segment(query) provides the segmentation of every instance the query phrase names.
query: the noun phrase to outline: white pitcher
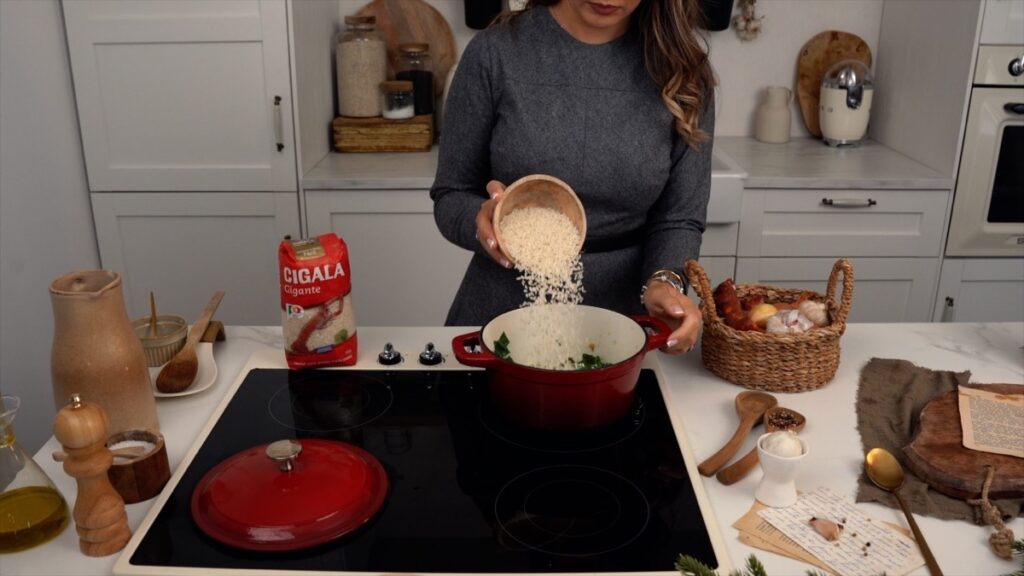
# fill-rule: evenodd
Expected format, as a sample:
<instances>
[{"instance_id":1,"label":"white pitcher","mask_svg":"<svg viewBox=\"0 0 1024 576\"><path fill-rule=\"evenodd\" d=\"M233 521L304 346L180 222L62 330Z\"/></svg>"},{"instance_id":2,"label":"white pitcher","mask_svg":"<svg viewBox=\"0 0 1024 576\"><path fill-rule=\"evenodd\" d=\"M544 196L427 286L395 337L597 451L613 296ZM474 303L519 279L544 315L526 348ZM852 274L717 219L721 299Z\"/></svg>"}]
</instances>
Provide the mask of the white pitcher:
<instances>
[{"instance_id":1,"label":"white pitcher","mask_svg":"<svg viewBox=\"0 0 1024 576\"><path fill-rule=\"evenodd\" d=\"M755 138L761 142L772 143L787 143L790 138L791 112L789 107L792 99L792 93L790 89L780 86L771 86L766 89L766 96L764 101L757 110L755 124Z\"/></svg>"}]
</instances>

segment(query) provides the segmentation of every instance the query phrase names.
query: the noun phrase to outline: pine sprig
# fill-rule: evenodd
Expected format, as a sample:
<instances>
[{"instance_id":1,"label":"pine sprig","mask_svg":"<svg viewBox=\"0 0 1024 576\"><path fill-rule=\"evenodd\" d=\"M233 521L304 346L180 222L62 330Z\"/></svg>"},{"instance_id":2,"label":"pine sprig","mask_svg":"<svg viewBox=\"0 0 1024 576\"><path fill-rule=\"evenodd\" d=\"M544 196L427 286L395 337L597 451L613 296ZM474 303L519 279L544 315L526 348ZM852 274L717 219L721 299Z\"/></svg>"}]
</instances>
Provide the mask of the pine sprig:
<instances>
[{"instance_id":1,"label":"pine sprig","mask_svg":"<svg viewBox=\"0 0 1024 576\"><path fill-rule=\"evenodd\" d=\"M712 569L694 557L680 554L677 558L675 565L675 569L680 572L681 576L719 576L718 572ZM728 576L768 576L766 569L755 555L751 554L748 558L743 571L735 570L730 571ZM1024 554L1024 540L1020 540L1011 544L1017 554ZM828 576L826 573L816 570L808 570L805 576ZM1024 576L1024 569L1020 571L1006 576ZM884 572L881 576L885 576Z\"/></svg>"},{"instance_id":2,"label":"pine sprig","mask_svg":"<svg viewBox=\"0 0 1024 576\"><path fill-rule=\"evenodd\" d=\"M675 568L683 576L717 576L717 572L712 569L695 558L691 556L679 555L675 563Z\"/></svg>"},{"instance_id":3,"label":"pine sprig","mask_svg":"<svg viewBox=\"0 0 1024 576\"><path fill-rule=\"evenodd\" d=\"M1018 539L1010 543L1011 548L1013 552L1013 556L1017 557L1024 556L1024 539ZM1006 576L1024 576L1024 564L1022 567Z\"/></svg>"}]
</instances>

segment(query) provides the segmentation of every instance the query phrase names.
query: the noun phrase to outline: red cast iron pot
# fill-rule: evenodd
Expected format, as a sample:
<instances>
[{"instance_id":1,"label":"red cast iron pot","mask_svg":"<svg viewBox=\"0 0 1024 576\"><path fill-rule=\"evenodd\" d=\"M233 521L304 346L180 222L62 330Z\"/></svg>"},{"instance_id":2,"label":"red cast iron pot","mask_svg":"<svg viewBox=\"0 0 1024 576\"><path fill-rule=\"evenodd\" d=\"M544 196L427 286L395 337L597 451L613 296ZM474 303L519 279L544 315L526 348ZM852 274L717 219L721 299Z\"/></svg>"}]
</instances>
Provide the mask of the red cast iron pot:
<instances>
[{"instance_id":1,"label":"red cast iron pot","mask_svg":"<svg viewBox=\"0 0 1024 576\"><path fill-rule=\"evenodd\" d=\"M479 331L458 336L452 340L454 356L463 364L488 369L492 399L500 412L511 421L530 427L562 431L580 431L609 424L624 416L632 404L643 358L646 353L664 346L672 330L661 320L648 316L626 316L610 310L587 306L574 306L573 321L579 323L580 333L596 345L593 352L611 365L595 370L555 370L534 368L498 357L493 351L494 343L504 332L509 339L510 356L516 358L516 342L525 342L536 334L537 322L526 307L510 311L491 320ZM585 350L580 350L573 357L579 357Z\"/></svg>"}]
</instances>

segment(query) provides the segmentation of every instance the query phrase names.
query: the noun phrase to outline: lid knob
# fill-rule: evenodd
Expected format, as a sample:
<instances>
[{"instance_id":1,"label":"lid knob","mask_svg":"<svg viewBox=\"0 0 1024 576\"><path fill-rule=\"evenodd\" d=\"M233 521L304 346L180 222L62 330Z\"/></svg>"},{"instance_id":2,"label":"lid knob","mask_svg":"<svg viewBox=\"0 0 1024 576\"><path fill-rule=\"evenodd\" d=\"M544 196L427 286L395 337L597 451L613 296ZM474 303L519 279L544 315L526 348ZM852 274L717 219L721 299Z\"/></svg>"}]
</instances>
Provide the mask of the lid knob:
<instances>
[{"instance_id":1,"label":"lid knob","mask_svg":"<svg viewBox=\"0 0 1024 576\"><path fill-rule=\"evenodd\" d=\"M278 462L281 470L289 473L294 467L293 463L302 450L302 445L297 441L290 439L283 439L272 443L268 445L265 451L266 455L271 459Z\"/></svg>"}]
</instances>

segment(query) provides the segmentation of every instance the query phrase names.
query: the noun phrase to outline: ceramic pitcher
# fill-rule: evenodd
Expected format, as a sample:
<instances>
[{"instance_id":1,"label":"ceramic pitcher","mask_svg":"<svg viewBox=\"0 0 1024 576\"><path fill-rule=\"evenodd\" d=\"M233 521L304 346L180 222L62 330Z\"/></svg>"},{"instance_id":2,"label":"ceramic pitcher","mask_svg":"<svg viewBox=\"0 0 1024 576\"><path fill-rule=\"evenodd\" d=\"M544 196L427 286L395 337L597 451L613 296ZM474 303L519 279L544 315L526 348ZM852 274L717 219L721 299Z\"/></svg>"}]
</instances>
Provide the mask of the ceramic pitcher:
<instances>
[{"instance_id":1,"label":"ceramic pitcher","mask_svg":"<svg viewBox=\"0 0 1024 576\"><path fill-rule=\"evenodd\" d=\"M106 270L83 270L69 273L54 280L49 287L54 317L54 334L51 355L51 367L55 409L63 408L72 394L80 394L81 398L99 404L108 415L111 435L133 429L158 430L156 405L148 369L141 343L132 329L124 304L121 278L117 273Z\"/></svg>"},{"instance_id":2,"label":"ceramic pitcher","mask_svg":"<svg viewBox=\"0 0 1024 576\"><path fill-rule=\"evenodd\" d=\"M774 143L784 143L789 141L791 117L790 104L792 97L792 93L788 88L780 86L767 87L765 100L758 108L755 121L755 138L761 142Z\"/></svg>"}]
</instances>

